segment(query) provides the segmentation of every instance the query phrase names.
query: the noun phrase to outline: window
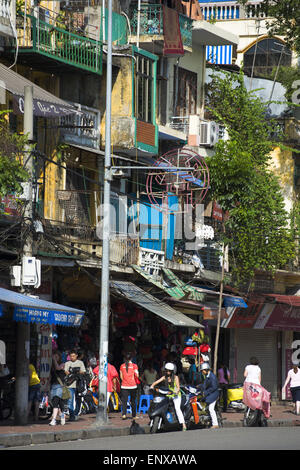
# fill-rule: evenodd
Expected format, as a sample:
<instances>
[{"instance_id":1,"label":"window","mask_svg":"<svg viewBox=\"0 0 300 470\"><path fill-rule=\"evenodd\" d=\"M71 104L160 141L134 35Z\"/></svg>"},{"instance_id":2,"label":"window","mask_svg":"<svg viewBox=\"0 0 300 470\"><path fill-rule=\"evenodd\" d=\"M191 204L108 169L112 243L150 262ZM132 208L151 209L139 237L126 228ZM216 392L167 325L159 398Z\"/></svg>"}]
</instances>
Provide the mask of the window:
<instances>
[{"instance_id":1,"label":"window","mask_svg":"<svg viewBox=\"0 0 300 470\"><path fill-rule=\"evenodd\" d=\"M175 115L183 117L192 114L197 114L197 74L193 72L174 66L174 111Z\"/></svg>"},{"instance_id":2,"label":"window","mask_svg":"<svg viewBox=\"0 0 300 470\"><path fill-rule=\"evenodd\" d=\"M153 121L153 61L148 57L137 54L136 57L136 76L135 99L135 115L138 120L150 123L154 122Z\"/></svg>"},{"instance_id":3,"label":"window","mask_svg":"<svg viewBox=\"0 0 300 470\"><path fill-rule=\"evenodd\" d=\"M244 68L245 72L251 74L253 65L254 62L254 74L256 75L260 74L265 76L270 75L273 69L279 65L282 66L291 66L291 52L279 39L264 39L251 47L244 55Z\"/></svg>"}]
</instances>

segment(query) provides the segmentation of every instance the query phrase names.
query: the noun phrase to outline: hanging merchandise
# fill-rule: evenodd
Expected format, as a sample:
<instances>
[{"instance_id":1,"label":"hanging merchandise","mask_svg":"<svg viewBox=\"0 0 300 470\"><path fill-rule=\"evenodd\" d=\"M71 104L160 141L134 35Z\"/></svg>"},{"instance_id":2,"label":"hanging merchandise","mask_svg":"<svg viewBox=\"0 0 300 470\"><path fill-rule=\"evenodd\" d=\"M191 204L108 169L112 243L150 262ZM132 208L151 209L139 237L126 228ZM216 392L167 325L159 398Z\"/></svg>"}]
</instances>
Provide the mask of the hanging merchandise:
<instances>
[{"instance_id":1,"label":"hanging merchandise","mask_svg":"<svg viewBox=\"0 0 300 470\"><path fill-rule=\"evenodd\" d=\"M197 346L197 342L192 339L192 337L187 337L185 341L185 345L188 346Z\"/></svg>"},{"instance_id":2,"label":"hanging merchandise","mask_svg":"<svg viewBox=\"0 0 300 470\"><path fill-rule=\"evenodd\" d=\"M209 345L209 344L204 343L200 345L200 352L204 354L207 353L209 353L211 350L210 346Z\"/></svg>"},{"instance_id":3,"label":"hanging merchandise","mask_svg":"<svg viewBox=\"0 0 300 470\"><path fill-rule=\"evenodd\" d=\"M197 347L193 347L189 346L187 347L183 350L182 355L197 355Z\"/></svg>"},{"instance_id":4,"label":"hanging merchandise","mask_svg":"<svg viewBox=\"0 0 300 470\"><path fill-rule=\"evenodd\" d=\"M195 332L192 336L192 340L199 344L202 344L204 341L205 334L203 329L199 329L198 333L196 330Z\"/></svg>"}]
</instances>

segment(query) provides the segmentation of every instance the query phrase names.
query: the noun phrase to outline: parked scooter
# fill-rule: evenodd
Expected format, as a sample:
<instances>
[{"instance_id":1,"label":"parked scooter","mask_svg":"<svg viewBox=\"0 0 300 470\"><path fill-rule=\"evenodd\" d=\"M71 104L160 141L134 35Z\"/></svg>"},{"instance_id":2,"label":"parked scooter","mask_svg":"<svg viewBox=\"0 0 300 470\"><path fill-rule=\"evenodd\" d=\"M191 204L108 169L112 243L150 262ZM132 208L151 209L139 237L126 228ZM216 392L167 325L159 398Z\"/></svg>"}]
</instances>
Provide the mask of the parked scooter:
<instances>
[{"instance_id":1,"label":"parked scooter","mask_svg":"<svg viewBox=\"0 0 300 470\"><path fill-rule=\"evenodd\" d=\"M191 417L190 422L200 426L208 428L212 426L212 422L211 417L208 406L204 399L202 392L199 388L187 385L187 386L182 387L188 394L191 405L193 412ZM222 416L219 409L219 401L218 399L215 406L215 410L218 422L218 426L223 427Z\"/></svg>"},{"instance_id":2,"label":"parked scooter","mask_svg":"<svg viewBox=\"0 0 300 470\"><path fill-rule=\"evenodd\" d=\"M238 383L234 384L229 384L227 390L227 411L243 412L246 410L246 406L243 402L243 384L241 383ZM223 406L223 398L222 393L220 388L220 406Z\"/></svg>"},{"instance_id":3,"label":"parked scooter","mask_svg":"<svg viewBox=\"0 0 300 470\"><path fill-rule=\"evenodd\" d=\"M173 430L180 427L175 410L172 398L169 396L170 392L168 389L160 388L154 388L155 395L151 403L149 408L148 413L150 420L150 433L156 433L161 430ZM185 421L187 428L189 428L191 416L192 416L192 409L190 401L189 396L182 394L181 399L181 408Z\"/></svg>"}]
</instances>

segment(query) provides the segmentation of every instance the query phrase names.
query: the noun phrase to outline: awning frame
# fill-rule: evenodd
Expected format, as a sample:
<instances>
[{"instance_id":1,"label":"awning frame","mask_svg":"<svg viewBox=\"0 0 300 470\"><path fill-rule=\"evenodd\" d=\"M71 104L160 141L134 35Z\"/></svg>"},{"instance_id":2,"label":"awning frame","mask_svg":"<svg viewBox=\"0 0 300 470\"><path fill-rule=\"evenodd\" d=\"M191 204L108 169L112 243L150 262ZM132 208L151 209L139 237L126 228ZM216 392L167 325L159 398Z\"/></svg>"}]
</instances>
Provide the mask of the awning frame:
<instances>
[{"instance_id":1,"label":"awning frame","mask_svg":"<svg viewBox=\"0 0 300 470\"><path fill-rule=\"evenodd\" d=\"M131 282L121 281L110 281L110 285L113 290L122 297L155 314L162 319L169 322L178 327L183 327L204 328L204 326L188 317L177 310L173 309L172 307L153 296Z\"/></svg>"},{"instance_id":2,"label":"awning frame","mask_svg":"<svg viewBox=\"0 0 300 470\"><path fill-rule=\"evenodd\" d=\"M41 299L25 295L17 292L2 288L0 288L0 303L6 303L15 305L13 319L16 321L46 324L54 324L64 326L80 326L85 311L65 306Z\"/></svg>"}]
</instances>

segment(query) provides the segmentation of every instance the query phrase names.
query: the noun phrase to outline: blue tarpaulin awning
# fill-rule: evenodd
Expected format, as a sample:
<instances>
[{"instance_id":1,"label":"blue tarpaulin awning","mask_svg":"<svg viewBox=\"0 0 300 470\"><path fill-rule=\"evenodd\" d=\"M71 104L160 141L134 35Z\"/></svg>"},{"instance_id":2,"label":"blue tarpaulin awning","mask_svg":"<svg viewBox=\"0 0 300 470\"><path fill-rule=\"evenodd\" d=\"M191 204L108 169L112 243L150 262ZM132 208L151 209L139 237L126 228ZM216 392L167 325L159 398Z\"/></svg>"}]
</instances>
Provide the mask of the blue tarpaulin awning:
<instances>
[{"instance_id":1,"label":"blue tarpaulin awning","mask_svg":"<svg viewBox=\"0 0 300 470\"><path fill-rule=\"evenodd\" d=\"M82 319L84 315L84 311L70 307L47 301L2 288L0 288L0 302L10 303L15 305L13 320L18 321L46 324L53 324L65 326L80 326ZM2 307L0 304L0 317L1 315Z\"/></svg>"},{"instance_id":2,"label":"blue tarpaulin awning","mask_svg":"<svg viewBox=\"0 0 300 470\"><path fill-rule=\"evenodd\" d=\"M248 306L244 300L240 297L224 297L223 304L224 307L232 307L247 308Z\"/></svg>"}]
</instances>

